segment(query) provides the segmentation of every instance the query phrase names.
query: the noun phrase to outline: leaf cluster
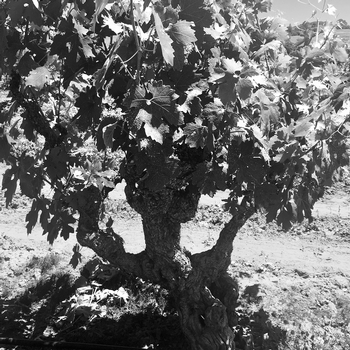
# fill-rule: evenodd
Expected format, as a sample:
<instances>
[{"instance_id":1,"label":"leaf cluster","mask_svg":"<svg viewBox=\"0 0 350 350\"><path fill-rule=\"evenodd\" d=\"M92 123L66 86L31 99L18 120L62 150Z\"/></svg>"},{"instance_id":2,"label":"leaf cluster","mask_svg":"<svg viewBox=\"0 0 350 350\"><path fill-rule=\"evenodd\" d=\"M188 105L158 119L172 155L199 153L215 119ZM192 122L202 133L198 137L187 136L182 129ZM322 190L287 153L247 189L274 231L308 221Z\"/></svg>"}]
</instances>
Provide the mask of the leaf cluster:
<instances>
[{"instance_id":1,"label":"leaf cluster","mask_svg":"<svg viewBox=\"0 0 350 350\"><path fill-rule=\"evenodd\" d=\"M29 233L39 219L51 242L60 234L66 238L73 232L74 212L80 191L87 186L96 186L103 192L122 178L139 190L157 193L165 189L193 191L213 195L219 190L230 190L226 206L233 214L248 208L265 209L269 220L276 220L287 229L293 221L311 217L312 206L322 193L322 188L334 178L335 170L348 162L346 155L350 105L349 57L345 45L336 35L333 26L320 33L312 26L296 33L282 18L262 18L256 14L271 8L271 0L243 0L227 1L179 0L151 2L146 0L86 1L48 0L40 1L8 0L0 7L0 67L9 81L11 104L1 115L0 158L12 162L12 167L4 178L3 186L8 204L19 180L23 192L35 200L26 220ZM38 151L29 161L26 151L15 158L12 151L13 144L26 137L38 145ZM50 183L56 192L52 199L44 198L40 190L44 181ZM102 154L98 163L95 156L81 152L90 143L97 154ZM23 110L19 120L15 114L20 106ZM47 125L54 131L49 135ZM48 143L49 136L55 142Z\"/></svg>"}]
</instances>

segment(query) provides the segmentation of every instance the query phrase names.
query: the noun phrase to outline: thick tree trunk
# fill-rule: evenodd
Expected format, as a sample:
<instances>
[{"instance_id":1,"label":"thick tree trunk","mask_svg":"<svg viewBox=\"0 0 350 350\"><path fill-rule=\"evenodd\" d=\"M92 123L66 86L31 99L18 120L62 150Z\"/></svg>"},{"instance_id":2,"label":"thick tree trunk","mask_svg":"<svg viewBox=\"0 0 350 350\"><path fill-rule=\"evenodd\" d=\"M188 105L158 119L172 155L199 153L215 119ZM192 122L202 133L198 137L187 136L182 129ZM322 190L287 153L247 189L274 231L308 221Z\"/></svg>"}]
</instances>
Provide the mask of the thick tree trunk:
<instances>
[{"instance_id":1,"label":"thick tree trunk","mask_svg":"<svg viewBox=\"0 0 350 350\"><path fill-rule=\"evenodd\" d=\"M189 220L195 214L200 194L166 190L156 193L142 192L133 187L126 188L126 194L130 205L141 214L142 218L146 247L144 252L137 254L132 254L125 252L122 240L112 229L102 231L98 225L98 215L102 199L97 188L91 187L84 190L86 198L79 209L80 213L80 218L77 236L80 243L91 248L100 256L115 265L135 275L161 285L171 291L177 306L183 331L190 342L192 348L196 350L212 350L235 349L233 328L236 324L235 310L238 296L238 287L227 273L227 269L231 261L232 243L238 231L252 212L244 211L232 218L222 231L216 244L212 249L198 254L192 255L180 246L180 235L181 223Z\"/></svg>"},{"instance_id":2,"label":"thick tree trunk","mask_svg":"<svg viewBox=\"0 0 350 350\"><path fill-rule=\"evenodd\" d=\"M179 296L178 300L180 320L184 333L190 341L192 349L201 350L214 350L235 349L234 340L234 332L232 327L235 325L235 308L238 295L238 290L236 285L229 276L223 275L208 288L205 284L195 285L184 289ZM214 290L219 292L218 295L213 294ZM222 288L217 290L217 287Z\"/></svg>"},{"instance_id":3,"label":"thick tree trunk","mask_svg":"<svg viewBox=\"0 0 350 350\"><path fill-rule=\"evenodd\" d=\"M192 348L196 350L230 350L235 348L233 327L238 324L235 311L237 305L238 293L238 285L226 271L231 262L231 255L233 248L233 241L236 235L253 211L247 210L236 215L225 225L215 246L210 250L191 256L191 265L192 269L184 284L185 285L178 297L180 318L184 333L191 342Z\"/></svg>"}]
</instances>

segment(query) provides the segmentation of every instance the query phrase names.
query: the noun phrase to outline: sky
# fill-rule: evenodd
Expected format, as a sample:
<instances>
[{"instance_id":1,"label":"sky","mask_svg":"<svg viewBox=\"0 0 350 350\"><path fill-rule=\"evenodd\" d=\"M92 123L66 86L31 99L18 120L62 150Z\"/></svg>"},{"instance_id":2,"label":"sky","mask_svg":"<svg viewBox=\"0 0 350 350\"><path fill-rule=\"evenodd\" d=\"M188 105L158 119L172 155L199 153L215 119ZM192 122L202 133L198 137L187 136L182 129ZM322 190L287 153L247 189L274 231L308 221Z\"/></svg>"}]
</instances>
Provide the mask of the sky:
<instances>
[{"instance_id":1,"label":"sky","mask_svg":"<svg viewBox=\"0 0 350 350\"><path fill-rule=\"evenodd\" d=\"M316 19L333 21L336 19L345 19L350 25L350 0L326 0L326 5L332 5L337 10L335 14L336 17L329 14L322 14L321 11L317 11L317 13L313 19L310 18L315 8L308 3L314 4L318 8L322 9L325 0L273 0L272 11L267 14L270 16L277 16L279 13L284 18L293 23L298 22L302 22L306 20L316 20Z\"/></svg>"}]
</instances>

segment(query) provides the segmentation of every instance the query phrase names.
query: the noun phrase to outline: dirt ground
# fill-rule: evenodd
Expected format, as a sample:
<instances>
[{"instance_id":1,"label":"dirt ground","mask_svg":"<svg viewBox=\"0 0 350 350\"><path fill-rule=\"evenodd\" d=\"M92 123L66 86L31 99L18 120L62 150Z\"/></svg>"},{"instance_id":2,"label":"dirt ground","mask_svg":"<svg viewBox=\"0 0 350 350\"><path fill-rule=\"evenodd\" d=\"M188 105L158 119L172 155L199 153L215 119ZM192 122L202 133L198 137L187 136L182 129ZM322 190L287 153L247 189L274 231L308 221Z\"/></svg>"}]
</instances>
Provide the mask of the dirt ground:
<instances>
[{"instance_id":1,"label":"dirt ground","mask_svg":"<svg viewBox=\"0 0 350 350\"><path fill-rule=\"evenodd\" d=\"M266 224L262 215L257 215L248 222L236 238L230 271L237 280L241 291L239 312L241 332L250 331L242 336L252 349L336 349L343 350L350 349L350 234L348 226L350 218L350 183L346 176L343 181L327 191L324 197L314 208L314 222L297 225L286 233L274 224ZM40 227L36 227L31 235L27 236L24 220L32 202L18 194L10 208L5 208L5 199L0 195L0 337L8 337L40 339L57 334L67 335L67 330L53 331L60 317L71 333L75 321L69 323L67 313L59 317L59 307L79 288L88 288L86 280L80 276L80 269L93 258L93 253L86 248L82 250L83 260L75 270L69 264L75 242L74 236L66 240L58 239L51 247L41 233ZM183 245L192 252L198 252L210 248L215 241L226 217L221 207L225 192L213 198L205 197L201 200L200 209L195 219L183 226ZM107 206L114 218L114 229L124 238L127 251L140 252L144 247L140 217L128 207L123 198L123 189L121 184L112 194ZM173 339L169 339L166 347L159 346L162 335L157 327L157 319L154 334L149 330L148 338L142 333L143 340L131 341L124 335L124 345L139 346L158 342L158 348L186 348L176 346L178 340L173 330ZM89 330L93 337L91 341L97 342L101 340L97 331ZM94 323L101 318L101 313L95 313ZM0 175L4 172L5 166L0 164ZM169 347L172 341L175 347ZM90 306L89 317L92 313Z\"/></svg>"}]
</instances>

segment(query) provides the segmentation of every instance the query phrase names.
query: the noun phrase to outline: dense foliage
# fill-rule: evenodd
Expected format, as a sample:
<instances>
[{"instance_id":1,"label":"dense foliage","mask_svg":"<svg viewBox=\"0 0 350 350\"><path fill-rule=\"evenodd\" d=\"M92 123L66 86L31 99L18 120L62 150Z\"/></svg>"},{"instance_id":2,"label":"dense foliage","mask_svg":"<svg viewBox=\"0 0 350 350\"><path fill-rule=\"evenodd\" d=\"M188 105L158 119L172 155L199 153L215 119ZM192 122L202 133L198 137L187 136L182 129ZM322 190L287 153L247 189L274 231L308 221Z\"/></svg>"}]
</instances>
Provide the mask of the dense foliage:
<instances>
[{"instance_id":1,"label":"dense foliage","mask_svg":"<svg viewBox=\"0 0 350 350\"><path fill-rule=\"evenodd\" d=\"M180 179L182 186L193 185L205 194L213 195L218 190L231 189L231 196L227 206L233 213L243 206L263 207L268 210L268 219L276 219L286 227L294 219L300 220L311 215L310 209L318 195L318 185L332 175L332 170L342 162L345 147L337 140L347 133L348 103L348 55L342 41L331 32L313 40L290 35L285 21L279 18L258 20L257 14L270 6L269 1L238 1L205 3L201 0L152 2L148 1L45 1L4 1L1 6L1 68L7 77L11 100L2 105L1 120L3 133L1 139L1 159L11 163L12 167L6 174L3 185L8 204L19 181L23 193L34 199L31 212L28 216L28 233L35 224L37 215L41 211L40 221L51 242L59 234L67 238L72 231L74 202L78 189L93 184L101 189L111 188L131 166L138 185L156 191ZM41 197L43 182L48 182L57 190L52 200ZM84 142L93 139L98 151L105 151L104 155L87 155ZM17 145L25 138L33 143L33 148L18 149ZM120 149L125 156L119 169L113 159L120 156ZM21 118L15 118L19 109Z\"/></svg>"},{"instance_id":2,"label":"dense foliage","mask_svg":"<svg viewBox=\"0 0 350 350\"><path fill-rule=\"evenodd\" d=\"M12 165L4 174L3 187L9 205L19 182L22 193L33 199L32 207L26 218L28 234L39 221L50 242L62 235L66 240L75 230L74 222L79 221L78 231L94 230L101 234L99 223L104 219L103 232L112 232L113 219L103 218L103 200L119 181L126 180L128 201L145 217L159 211L165 198L190 193L194 202L203 194L215 195L218 190L230 190L226 208L235 218L260 209L266 211L267 220L275 220L287 229L295 221L311 218L312 205L321 195L323 186L330 183L338 167L348 163L346 142L349 131L350 92L348 52L342 40L335 35L335 26L292 28L281 18L262 18L260 13L269 11L271 0L163 0L155 2L148 0L6 0L0 6L0 64L9 96L2 104L1 115L0 159ZM52 198L43 197L42 188L46 182L55 190ZM181 208L164 204L164 211L170 212L173 219ZM179 214L179 223L190 219L194 214L190 211ZM110 243L96 247L98 254ZM143 210L140 203L147 203L149 209ZM75 259L79 256L78 246L75 251Z\"/></svg>"}]
</instances>

